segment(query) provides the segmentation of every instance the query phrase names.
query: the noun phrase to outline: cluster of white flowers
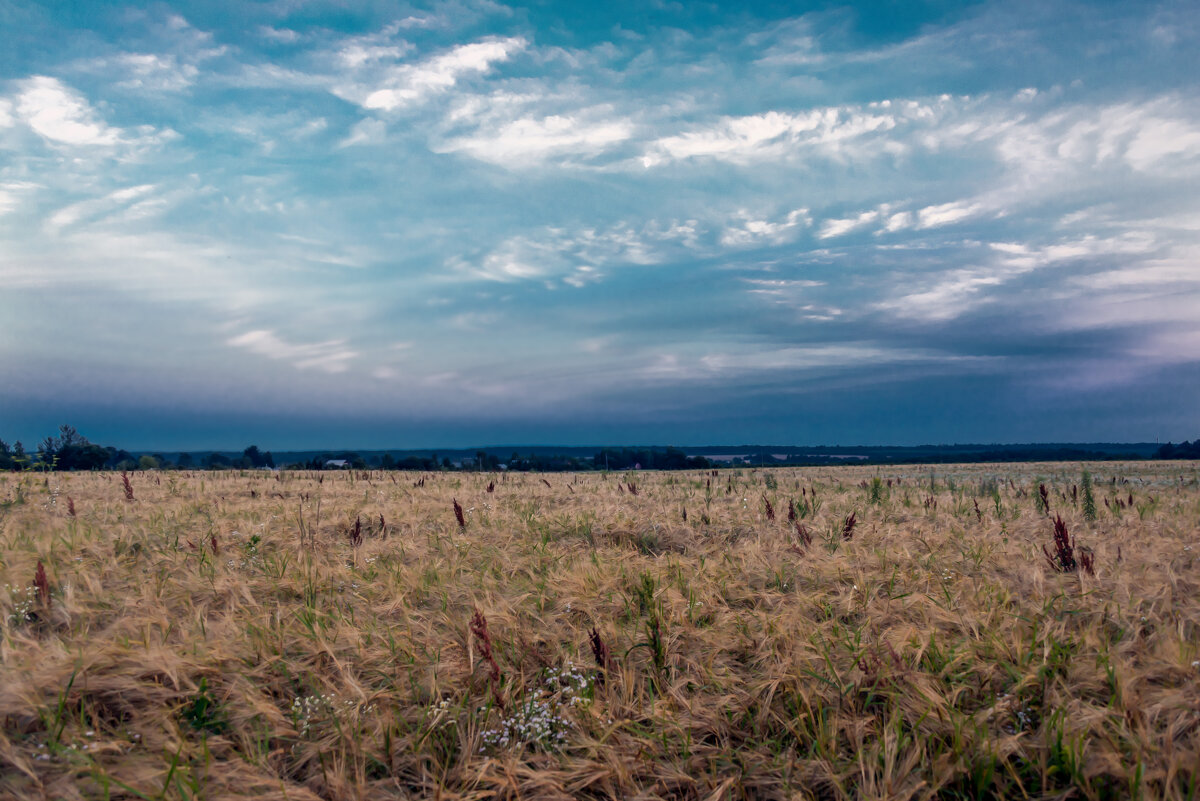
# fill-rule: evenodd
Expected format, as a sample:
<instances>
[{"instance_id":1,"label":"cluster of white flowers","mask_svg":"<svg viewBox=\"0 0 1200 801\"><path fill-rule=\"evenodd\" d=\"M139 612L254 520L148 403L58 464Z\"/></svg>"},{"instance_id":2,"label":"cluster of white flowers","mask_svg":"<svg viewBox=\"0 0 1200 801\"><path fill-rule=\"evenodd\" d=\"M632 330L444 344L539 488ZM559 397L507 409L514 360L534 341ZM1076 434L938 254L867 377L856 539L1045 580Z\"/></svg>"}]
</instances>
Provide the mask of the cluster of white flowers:
<instances>
[{"instance_id":1,"label":"cluster of white flowers","mask_svg":"<svg viewBox=\"0 0 1200 801\"><path fill-rule=\"evenodd\" d=\"M61 493L61 486L56 485L51 488L50 489L48 497L42 508L46 510L53 510L57 505L59 496Z\"/></svg>"},{"instance_id":2,"label":"cluster of white flowers","mask_svg":"<svg viewBox=\"0 0 1200 801\"><path fill-rule=\"evenodd\" d=\"M586 702L593 684L593 678L571 664L560 668L550 668L545 672L542 684L527 694L524 701L504 715L496 728L485 730L481 736L483 744L481 751L527 745L549 749L562 748L566 743L566 734L570 724L564 715L566 711Z\"/></svg>"},{"instance_id":3,"label":"cluster of white flowers","mask_svg":"<svg viewBox=\"0 0 1200 801\"><path fill-rule=\"evenodd\" d=\"M337 717L341 714L350 712L358 706L357 702L351 699L346 699L340 702L331 694L301 696L295 698L291 706L293 723L302 736L307 736L319 723ZM369 704L363 707L362 712L370 712L374 710L374 704Z\"/></svg>"},{"instance_id":4,"label":"cluster of white flowers","mask_svg":"<svg viewBox=\"0 0 1200 801\"><path fill-rule=\"evenodd\" d=\"M73 743L57 746L56 753L59 755L66 755L70 752L86 752L93 749L97 744L89 742L84 742L83 744ZM50 761L55 754L52 754L48 747L47 743L38 743L37 747L38 753L33 756L36 761ZM84 733L85 738L92 738L96 735L94 730L89 730Z\"/></svg>"},{"instance_id":5,"label":"cluster of white flowers","mask_svg":"<svg viewBox=\"0 0 1200 801\"><path fill-rule=\"evenodd\" d=\"M231 569L253 570L257 568L261 565L261 560L257 553L251 553L248 557L240 559L231 559L227 560L227 567Z\"/></svg>"},{"instance_id":6,"label":"cluster of white flowers","mask_svg":"<svg viewBox=\"0 0 1200 801\"><path fill-rule=\"evenodd\" d=\"M36 604L37 588L33 586L15 588L6 584L5 589L12 601L12 611L8 617L9 624L16 625L36 619L33 613Z\"/></svg>"}]
</instances>

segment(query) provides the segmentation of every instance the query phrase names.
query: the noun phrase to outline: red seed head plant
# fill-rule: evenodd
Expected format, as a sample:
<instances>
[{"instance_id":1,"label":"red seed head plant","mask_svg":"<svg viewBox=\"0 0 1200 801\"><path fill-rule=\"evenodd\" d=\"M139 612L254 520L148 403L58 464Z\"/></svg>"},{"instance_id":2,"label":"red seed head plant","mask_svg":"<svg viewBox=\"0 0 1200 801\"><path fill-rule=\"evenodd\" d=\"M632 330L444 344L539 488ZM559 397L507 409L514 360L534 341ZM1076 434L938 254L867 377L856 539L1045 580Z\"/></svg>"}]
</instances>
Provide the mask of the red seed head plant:
<instances>
[{"instance_id":1,"label":"red seed head plant","mask_svg":"<svg viewBox=\"0 0 1200 801\"><path fill-rule=\"evenodd\" d=\"M33 583L39 600L43 606L48 606L50 602L50 589L48 580L43 563L39 560L37 563Z\"/></svg>"},{"instance_id":2,"label":"red seed head plant","mask_svg":"<svg viewBox=\"0 0 1200 801\"><path fill-rule=\"evenodd\" d=\"M1044 484L1040 484L1038 489L1041 500L1042 511L1043 511L1048 515L1050 510L1049 501L1049 496L1047 488Z\"/></svg>"},{"instance_id":3,"label":"red seed head plant","mask_svg":"<svg viewBox=\"0 0 1200 801\"><path fill-rule=\"evenodd\" d=\"M134 501L134 492L127 472L123 471L122 474L122 480L126 501Z\"/></svg>"},{"instance_id":4,"label":"red seed head plant","mask_svg":"<svg viewBox=\"0 0 1200 801\"><path fill-rule=\"evenodd\" d=\"M977 521L982 523L982 512L978 504L978 500L973 500L975 514L977 515Z\"/></svg>"},{"instance_id":5,"label":"red seed head plant","mask_svg":"<svg viewBox=\"0 0 1200 801\"><path fill-rule=\"evenodd\" d=\"M1081 546L1079 549L1079 558L1078 556L1079 567L1090 576L1095 576L1094 563L1094 555L1091 549L1086 547Z\"/></svg>"},{"instance_id":6,"label":"red seed head plant","mask_svg":"<svg viewBox=\"0 0 1200 801\"><path fill-rule=\"evenodd\" d=\"M788 521L792 523L796 522L796 516L795 503L793 500L789 500L788 505Z\"/></svg>"},{"instance_id":7,"label":"red seed head plant","mask_svg":"<svg viewBox=\"0 0 1200 801\"><path fill-rule=\"evenodd\" d=\"M549 481L543 478L541 480L547 487L552 489L552 486Z\"/></svg>"},{"instance_id":8,"label":"red seed head plant","mask_svg":"<svg viewBox=\"0 0 1200 801\"><path fill-rule=\"evenodd\" d=\"M628 482L627 485L629 491L631 495L638 496L638 489L636 484L632 482Z\"/></svg>"},{"instance_id":9,"label":"red seed head plant","mask_svg":"<svg viewBox=\"0 0 1200 801\"><path fill-rule=\"evenodd\" d=\"M804 524L800 523L796 523L795 528L797 537L806 548L812 544L812 535Z\"/></svg>"},{"instance_id":10,"label":"red seed head plant","mask_svg":"<svg viewBox=\"0 0 1200 801\"><path fill-rule=\"evenodd\" d=\"M489 493L494 493L495 489L495 485L494 481L490 481L485 490Z\"/></svg>"},{"instance_id":11,"label":"red seed head plant","mask_svg":"<svg viewBox=\"0 0 1200 801\"><path fill-rule=\"evenodd\" d=\"M1078 565L1074 555L1074 542L1068 532L1066 525L1058 514L1054 522L1054 551L1053 555L1043 543L1043 552L1051 568L1057 572L1072 572L1076 570Z\"/></svg>"},{"instance_id":12,"label":"red seed head plant","mask_svg":"<svg viewBox=\"0 0 1200 801\"><path fill-rule=\"evenodd\" d=\"M381 512L379 515L380 533L381 538L386 539L387 533L387 526L386 521L384 516Z\"/></svg>"},{"instance_id":13,"label":"red seed head plant","mask_svg":"<svg viewBox=\"0 0 1200 801\"><path fill-rule=\"evenodd\" d=\"M489 666L489 681L494 700L499 708L503 710L505 706L504 702L499 693L499 683L501 676L501 671L493 656L492 645L486 619L479 609L475 608L469 624L469 630L478 643L482 660Z\"/></svg>"},{"instance_id":14,"label":"red seed head plant","mask_svg":"<svg viewBox=\"0 0 1200 801\"><path fill-rule=\"evenodd\" d=\"M219 556L220 552L220 548L217 537L215 532L210 534L210 545L214 556Z\"/></svg>"},{"instance_id":15,"label":"red seed head plant","mask_svg":"<svg viewBox=\"0 0 1200 801\"><path fill-rule=\"evenodd\" d=\"M603 682L603 672L609 669L611 662L611 656L609 648L600 635L596 627L592 627L589 633L589 641L597 667L602 671L598 678L601 683Z\"/></svg>"},{"instance_id":16,"label":"red seed head plant","mask_svg":"<svg viewBox=\"0 0 1200 801\"><path fill-rule=\"evenodd\" d=\"M356 516L354 524L348 531L348 538L352 547L358 547L363 543L362 522L360 516Z\"/></svg>"},{"instance_id":17,"label":"red seed head plant","mask_svg":"<svg viewBox=\"0 0 1200 801\"><path fill-rule=\"evenodd\" d=\"M682 521L686 523L688 518L686 507L684 507L683 506L681 515L682 517Z\"/></svg>"},{"instance_id":18,"label":"red seed head plant","mask_svg":"<svg viewBox=\"0 0 1200 801\"><path fill-rule=\"evenodd\" d=\"M76 518L76 510L73 499L69 495L67 499L67 503L68 513L69 517Z\"/></svg>"},{"instance_id":19,"label":"red seed head plant","mask_svg":"<svg viewBox=\"0 0 1200 801\"><path fill-rule=\"evenodd\" d=\"M453 507L459 528L465 530L466 526L466 522L463 509L457 500L458 499L453 499Z\"/></svg>"},{"instance_id":20,"label":"red seed head plant","mask_svg":"<svg viewBox=\"0 0 1200 801\"><path fill-rule=\"evenodd\" d=\"M843 526L842 535L843 540L848 541L852 539L854 530L856 523L856 513L852 511L851 515L846 518Z\"/></svg>"},{"instance_id":21,"label":"red seed head plant","mask_svg":"<svg viewBox=\"0 0 1200 801\"><path fill-rule=\"evenodd\" d=\"M765 513L768 521L773 521L775 518L775 514L773 506L767 497L763 494L763 499L765 506Z\"/></svg>"}]
</instances>

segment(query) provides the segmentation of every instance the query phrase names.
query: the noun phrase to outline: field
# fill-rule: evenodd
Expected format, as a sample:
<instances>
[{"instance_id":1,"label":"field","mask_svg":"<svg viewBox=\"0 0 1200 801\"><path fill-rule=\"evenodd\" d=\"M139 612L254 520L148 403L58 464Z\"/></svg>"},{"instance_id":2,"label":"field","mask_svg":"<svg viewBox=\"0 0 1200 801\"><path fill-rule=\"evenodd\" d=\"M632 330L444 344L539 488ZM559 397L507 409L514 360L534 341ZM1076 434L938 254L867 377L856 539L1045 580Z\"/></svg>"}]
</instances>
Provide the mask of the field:
<instances>
[{"instance_id":1,"label":"field","mask_svg":"<svg viewBox=\"0 0 1200 801\"><path fill-rule=\"evenodd\" d=\"M562 798L1197 798L1200 776L1200 476L1195 462L741 470L697 473L482 474L199 472L116 474L3 474L0 479L0 691L0 797L185 799ZM1055 546L1056 516L1070 534Z\"/></svg>"}]
</instances>

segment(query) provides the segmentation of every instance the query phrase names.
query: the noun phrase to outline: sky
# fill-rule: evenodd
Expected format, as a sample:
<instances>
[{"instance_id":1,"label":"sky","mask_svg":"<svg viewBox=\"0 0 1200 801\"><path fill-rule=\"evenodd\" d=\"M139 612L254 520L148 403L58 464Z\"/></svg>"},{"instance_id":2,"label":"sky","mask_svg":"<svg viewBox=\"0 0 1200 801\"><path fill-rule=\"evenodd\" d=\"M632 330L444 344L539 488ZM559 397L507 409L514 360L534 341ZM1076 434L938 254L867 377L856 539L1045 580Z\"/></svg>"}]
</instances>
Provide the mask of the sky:
<instances>
[{"instance_id":1,"label":"sky","mask_svg":"<svg viewBox=\"0 0 1200 801\"><path fill-rule=\"evenodd\" d=\"M145 4L0 1L0 439L32 444L69 422L95 442L147 449L456 447L509 444L900 444L990 442L1178 441L1200 437L1200 5L1188 2L569 2L218 0Z\"/></svg>"}]
</instances>

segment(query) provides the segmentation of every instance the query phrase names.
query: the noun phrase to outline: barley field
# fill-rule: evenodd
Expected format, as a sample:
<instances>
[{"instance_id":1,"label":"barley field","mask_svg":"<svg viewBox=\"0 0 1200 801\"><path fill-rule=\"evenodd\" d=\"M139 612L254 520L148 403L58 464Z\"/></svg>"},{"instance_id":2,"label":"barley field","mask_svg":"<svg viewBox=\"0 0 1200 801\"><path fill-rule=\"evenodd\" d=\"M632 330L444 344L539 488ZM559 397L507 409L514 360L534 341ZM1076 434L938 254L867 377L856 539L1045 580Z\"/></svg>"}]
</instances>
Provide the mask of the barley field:
<instances>
[{"instance_id":1,"label":"barley field","mask_svg":"<svg viewBox=\"0 0 1200 801\"><path fill-rule=\"evenodd\" d=\"M0 799L554 799L1145 798L1196 799L1200 770L1200 478L1195 462L869 467L563 474L167 472L0 475Z\"/></svg>"}]
</instances>

